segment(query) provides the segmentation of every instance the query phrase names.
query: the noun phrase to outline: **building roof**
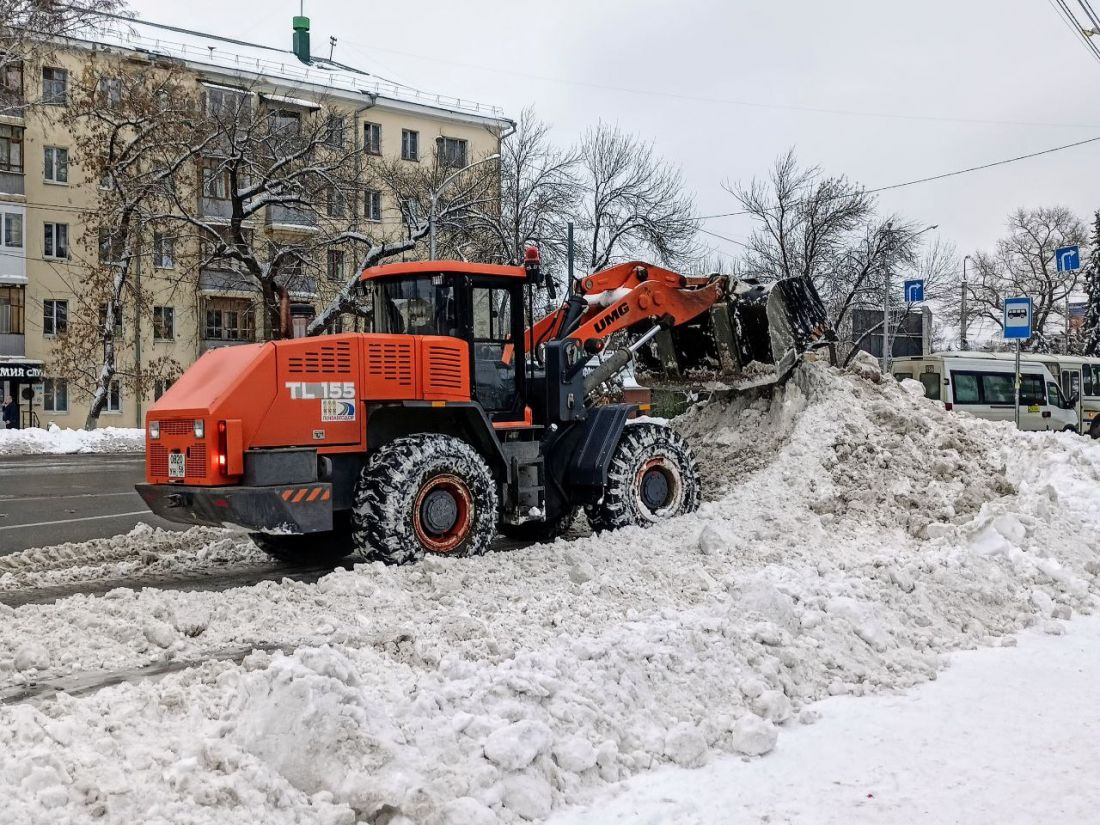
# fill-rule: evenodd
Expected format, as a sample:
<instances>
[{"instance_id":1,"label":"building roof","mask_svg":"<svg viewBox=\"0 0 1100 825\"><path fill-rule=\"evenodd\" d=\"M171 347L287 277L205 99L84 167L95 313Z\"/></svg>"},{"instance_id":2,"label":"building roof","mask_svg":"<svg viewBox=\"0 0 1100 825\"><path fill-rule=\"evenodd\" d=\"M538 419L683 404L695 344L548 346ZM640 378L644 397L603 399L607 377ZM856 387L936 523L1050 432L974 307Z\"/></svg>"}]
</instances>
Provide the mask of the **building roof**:
<instances>
[{"instance_id":1,"label":"building roof","mask_svg":"<svg viewBox=\"0 0 1100 825\"><path fill-rule=\"evenodd\" d=\"M284 87L362 101L376 99L379 105L391 104L401 108L425 108L454 119L504 126L510 123L500 107L465 99L423 91L334 60L313 56L309 64L302 63L291 50L114 15L103 15L97 22L68 39L94 47L123 48L152 57L164 57L183 61L191 67L207 74L252 80L263 79ZM292 34L288 24L287 39Z\"/></svg>"}]
</instances>

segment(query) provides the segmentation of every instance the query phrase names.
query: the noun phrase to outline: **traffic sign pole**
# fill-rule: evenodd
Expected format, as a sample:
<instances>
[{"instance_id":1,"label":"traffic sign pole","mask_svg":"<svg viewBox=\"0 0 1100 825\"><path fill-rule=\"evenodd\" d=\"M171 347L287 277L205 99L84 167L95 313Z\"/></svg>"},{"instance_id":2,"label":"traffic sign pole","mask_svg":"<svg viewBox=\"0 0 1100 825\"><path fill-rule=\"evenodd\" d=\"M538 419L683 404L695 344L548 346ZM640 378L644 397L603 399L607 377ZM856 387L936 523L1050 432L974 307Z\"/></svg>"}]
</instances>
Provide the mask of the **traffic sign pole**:
<instances>
[{"instance_id":1,"label":"traffic sign pole","mask_svg":"<svg viewBox=\"0 0 1100 825\"><path fill-rule=\"evenodd\" d=\"M1018 338L1015 343L1015 394L1014 417L1016 429L1020 429L1020 402L1021 380L1020 353L1020 342Z\"/></svg>"}]
</instances>

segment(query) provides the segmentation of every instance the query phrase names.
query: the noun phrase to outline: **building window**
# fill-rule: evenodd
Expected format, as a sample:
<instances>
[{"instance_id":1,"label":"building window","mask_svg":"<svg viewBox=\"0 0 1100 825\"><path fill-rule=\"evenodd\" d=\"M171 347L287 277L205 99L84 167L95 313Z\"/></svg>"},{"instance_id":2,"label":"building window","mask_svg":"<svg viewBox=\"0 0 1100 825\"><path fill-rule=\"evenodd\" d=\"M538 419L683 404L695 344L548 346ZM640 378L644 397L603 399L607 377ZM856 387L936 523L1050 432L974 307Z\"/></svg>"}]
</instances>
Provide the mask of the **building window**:
<instances>
[{"instance_id":1,"label":"building window","mask_svg":"<svg viewBox=\"0 0 1100 825\"><path fill-rule=\"evenodd\" d=\"M153 245L154 267L161 269L174 269L174 237L167 236L162 233L155 232L153 238Z\"/></svg>"},{"instance_id":2,"label":"building window","mask_svg":"<svg viewBox=\"0 0 1100 825\"><path fill-rule=\"evenodd\" d=\"M165 341L174 339L174 307L170 306L154 306L153 311L153 323L154 339Z\"/></svg>"},{"instance_id":3,"label":"building window","mask_svg":"<svg viewBox=\"0 0 1100 825\"><path fill-rule=\"evenodd\" d=\"M122 410L122 400L121 385L119 380L116 379L111 381L108 388L105 412L110 413L120 413Z\"/></svg>"},{"instance_id":4,"label":"building window","mask_svg":"<svg viewBox=\"0 0 1100 825\"><path fill-rule=\"evenodd\" d=\"M328 188L326 195L326 201L327 213L329 217L333 217L340 218L344 217L346 209L346 195L339 187L332 186Z\"/></svg>"},{"instance_id":5,"label":"building window","mask_svg":"<svg viewBox=\"0 0 1100 825\"><path fill-rule=\"evenodd\" d=\"M98 183L98 187L103 190L109 190L113 189L113 177L110 171L104 171L101 175Z\"/></svg>"},{"instance_id":6,"label":"building window","mask_svg":"<svg viewBox=\"0 0 1100 825\"><path fill-rule=\"evenodd\" d=\"M14 61L0 68L0 98L5 106L22 105L23 101L23 62ZM10 58L11 54L6 56Z\"/></svg>"},{"instance_id":7,"label":"building window","mask_svg":"<svg viewBox=\"0 0 1100 825\"><path fill-rule=\"evenodd\" d=\"M63 105L67 104L68 73L65 69L53 67L42 67L42 103L52 105Z\"/></svg>"},{"instance_id":8,"label":"building window","mask_svg":"<svg viewBox=\"0 0 1100 825\"><path fill-rule=\"evenodd\" d=\"M44 225L44 258L67 259L69 255L69 243L68 224L47 222Z\"/></svg>"},{"instance_id":9,"label":"building window","mask_svg":"<svg viewBox=\"0 0 1100 825\"><path fill-rule=\"evenodd\" d=\"M402 208L402 214L406 226L413 228L419 224L419 202L414 198L407 198L403 201Z\"/></svg>"},{"instance_id":10,"label":"building window","mask_svg":"<svg viewBox=\"0 0 1100 825\"><path fill-rule=\"evenodd\" d=\"M306 337L309 325L312 321L316 314L315 308L309 304L291 304L290 308L291 324L291 337L296 338L302 338Z\"/></svg>"},{"instance_id":11,"label":"building window","mask_svg":"<svg viewBox=\"0 0 1100 825\"><path fill-rule=\"evenodd\" d=\"M374 190L367 190L365 193L364 206L364 219L369 222L381 222L382 218L382 192Z\"/></svg>"},{"instance_id":12,"label":"building window","mask_svg":"<svg viewBox=\"0 0 1100 825\"><path fill-rule=\"evenodd\" d=\"M368 154L381 155L381 125L374 123L364 123L364 152Z\"/></svg>"},{"instance_id":13,"label":"building window","mask_svg":"<svg viewBox=\"0 0 1100 825\"><path fill-rule=\"evenodd\" d=\"M458 168L464 168L467 164L467 141L463 139L445 137L441 137L436 139L439 145L439 155L441 160L445 165Z\"/></svg>"},{"instance_id":14,"label":"building window","mask_svg":"<svg viewBox=\"0 0 1100 825\"><path fill-rule=\"evenodd\" d=\"M99 249L99 262L104 263L119 263L126 255L125 240L123 236L104 227L99 229L98 245Z\"/></svg>"},{"instance_id":15,"label":"building window","mask_svg":"<svg viewBox=\"0 0 1100 825\"><path fill-rule=\"evenodd\" d=\"M115 77L100 77L98 84L98 89L101 100L107 107L114 107L120 105L122 98L122 82L121 78Z\"/></svg>"},{"instance_id":16,"label":"building window","mask_svg":"<svg viewBox=\"0 0 1100 825\"><path fill-rule=\"evenodd\" d=\"M292 138L301 136L302 124L301 113L294 110L272 110L271 115L271 127L274 134L281 137L290 137Z\"/></svg>"},{"instance_id":17,"label":"building window","mask_svg":"<svg viewBox=\"0 0 1100 825\"><path fill-rule=\"evenodd\" d=\"M67 330L67 314L68 300L46 299L43 303L43 334L47 336L64 335Z\"/></svg>"},{"instance_id":18,"label":"building window","mask_svg":"<svg viewBox=\"0 0 1100 825\"><path fill-rule=\"evenodd\" d=\"M236 341L253 341L253 315L250 302L246 299L208 299L206 303L204 339L209 340Z\"/></svg>"},{"instance_id":19,"label":"building window","mask_svg":"<svg viewBox=\"0 0 1100 825\"><path fill-rule=\"evenodd\" d=\"M202 163L202 181L203 197L218 200L225 200L229 198L229 179L228 170L224 168L223 161L217 158L203 158Z\"/></svg>"},{"instance_id":20,"label":"building window","mask_svg":"<svg viewBox=\"0 0 1100 825\"><path fill-rule=\"evenodd\" d=\"M121 307L116 307L113 322L113 327L112 334L116 337L121 337L123 333L123 321ZM105 330L107 321L107 313L108 305L102 302L99 306L99 330Z\"/></svg>"},{"instance_id":21,"label":"building window","mask_svg":"<svg viewBox=\"0 0 1100 825\"><path fill-rule=\"evenodd\" d=\"M23 335L25 332L24 325L25 309L24 286L0 286L0 334L8 334Z\"/></svg>"},{"instance_id":22,"label":"building window","mask_svg":"<svg viewBox=\"0 0 1100 825\"><path fill-rule=\"evenodd\" d=\"M419 161L419 132L407 129L402 131L402 143L401 156L403 160L414 161Z\"/></svg>"},{"instance_id":23,"label":"building window","mask_svg":"<svg viewBox=\"0 0 1100 825\"><path fill-rule=\"evenodd\" d=\"M327 253L327 275L330 280L340 282L344 280L345 253L340 250L329 250Z\"/></svg>"},{"instance_id":24,"label":"building window","mask_svg":"<svg viewBox=\"0 0 1100 825\"><path fill-rule=\"evenodd\" d=\"M50 146L44 146L44 178L47 182L58 183L67 183L68 161L67 148Z\"/></svg>"},{"instance_id":25,"label":"building window","mask_svg":"<svg viewBox=\"0 0 1100 825\"><path fill-rule=\"evenodd\" d=\"M329 115L326 121L326 128L324 140L325 144L333 148L341 149L344 147L346 126L345 118L337 115Z\"/></svg>"},{"instance_id":26,"label":"building window","mask_svg":"<svg viewBox=\"0 0 1100 825\"><path fill-rule=\"evenodd\" d=\"M246 114L248 110L250 97L246 92L223 88L212 87L208 86L205 91L207 113L211 116L217 118L225 117L231 120L236 120L239 114Z\"/></svg>"},{"instance_id":27,"label":"building window","mask_svg":"<svg viewBox=\"0 0 1100 825\"><path fill-rule=\"evenodd\" d=\"M175 382L175 378L161 378L154 381L154 401L159 400Z\"/></svg>"},{"instance_id":28,"label":"building window","mask_svg":"<svg viewBox=\"0 0 1100 825\"><path fill-rule=\"evenodd\" d=\"M43 380L43 408L46 413L68 413L67 381L63 379L49 378Z\"/></svg>"},{"instance_id":29,"label":"building window","mask_svg":"<svg viewBox=\"0 0 1100 825\"><path fill-rule=\"evenodd\" d=\"M0 124L0 171L23 173L24 169L23 158L23 145L24 131L22 127Z\"/></svg>"},{"instance_id":30,"label":"building window","mask_svg":"<svg viewBox=\"0 0 1100 825\"><path fill-rule=\"evenodd\" d=\"M3 215L3 247L23 249L23 214L5 212Z\"/></svg>"}]
</instances>

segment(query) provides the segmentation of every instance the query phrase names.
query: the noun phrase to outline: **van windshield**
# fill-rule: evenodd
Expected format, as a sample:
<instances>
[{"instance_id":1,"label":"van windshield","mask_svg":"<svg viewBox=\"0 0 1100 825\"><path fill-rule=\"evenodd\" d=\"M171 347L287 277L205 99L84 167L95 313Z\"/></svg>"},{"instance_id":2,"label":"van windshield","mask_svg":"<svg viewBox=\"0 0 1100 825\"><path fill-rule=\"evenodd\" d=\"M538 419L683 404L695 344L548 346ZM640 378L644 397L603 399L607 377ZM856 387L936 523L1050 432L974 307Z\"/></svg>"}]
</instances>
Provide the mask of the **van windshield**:
<instances>
[{"instance_id":1,"label":"van windshield","mask_svg":"<svg viewBox=\"0 0 1100 825\"><path fill-rule=\"evenodd\" d=\"M933 372L928 372L920 374L920 380L924 387L925 396L930 399L937 400L941 400L941 377L939 373Z\"/></svg>"}]
</instances>

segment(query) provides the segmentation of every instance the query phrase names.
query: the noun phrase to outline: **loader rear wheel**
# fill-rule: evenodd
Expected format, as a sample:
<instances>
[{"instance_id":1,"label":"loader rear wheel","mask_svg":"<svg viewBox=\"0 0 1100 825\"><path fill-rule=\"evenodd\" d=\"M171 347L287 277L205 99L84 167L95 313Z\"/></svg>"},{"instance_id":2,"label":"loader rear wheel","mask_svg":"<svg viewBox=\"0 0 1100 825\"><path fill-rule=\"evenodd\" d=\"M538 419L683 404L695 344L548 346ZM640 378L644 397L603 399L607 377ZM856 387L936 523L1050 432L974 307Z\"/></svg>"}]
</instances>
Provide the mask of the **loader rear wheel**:
<instances>
[{"instance_id":1,"label":"loader rear wheel","mask_svg":"<svg viewBox=\"0 0 1100 825\"><path fill-rule=\"evenodd\" d=\"M597 532L634 525L646 525L694 511L699 507L700 489L696 460L683 438L669 427L644 423L627 426L611 459L607 482L602 500L586 509L593 530Z\"/></svg>"},{"instance_id":2,"label":"loader rear wheel","mask_svg":"<svg viewBox=\"0 0 1100 825\"><path fill-rule=\"evenodd\" d=\"M472 556L486 553L495 536L498 502L496 484L486 463L471 445L457 438L439 434L418 434L397 439L380 447L369 455L358 482L352 518L355 544L368 560L399 564L417 561L427 553L457 556Z\"/></svg>"}]
</instances>

